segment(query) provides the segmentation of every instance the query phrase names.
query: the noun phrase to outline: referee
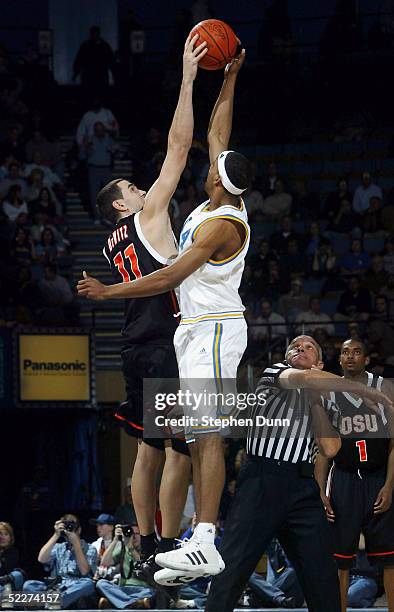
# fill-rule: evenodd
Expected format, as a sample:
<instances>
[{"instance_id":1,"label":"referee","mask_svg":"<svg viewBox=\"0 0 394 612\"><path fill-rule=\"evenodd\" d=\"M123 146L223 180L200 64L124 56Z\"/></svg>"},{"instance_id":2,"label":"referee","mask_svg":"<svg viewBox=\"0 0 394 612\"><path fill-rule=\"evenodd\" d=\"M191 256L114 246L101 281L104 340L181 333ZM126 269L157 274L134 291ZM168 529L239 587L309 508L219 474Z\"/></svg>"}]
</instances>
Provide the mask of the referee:
<instances>
[{"instance_id":1,"label":"referee","mask_svg":"<svg viewBox=\"0 0 394 612\"><path fill-rule=\"evenodd\" d=\"M392 407L390 400L382 393L361 383L347 380L324 371L320 346L310 336L298 336L288 345L285 361L266 368L255 392L264 396L255 406L252 417L255 424L258 416L270 419L286 419L283 425L252 427L248 430L247 447L248 458L239 474L236 496L226 523L220 551L226 565L225 570L213 579L205 610L207 612L232 612L250 576L272 538L277 537L295 568L309 608L312 612L339 612L341 607L336 565L330 549L328 524L320 497L319 487L313 477L313 458L318 446L320 453L331 458L340 449L340 438L330 424L319 401L310 401L306 391L351 391L369 400L370 404L381 402ZM311 431L317 414L322 425L326 419L327 437L313 439Z\"/></svg>"}]
</instances>

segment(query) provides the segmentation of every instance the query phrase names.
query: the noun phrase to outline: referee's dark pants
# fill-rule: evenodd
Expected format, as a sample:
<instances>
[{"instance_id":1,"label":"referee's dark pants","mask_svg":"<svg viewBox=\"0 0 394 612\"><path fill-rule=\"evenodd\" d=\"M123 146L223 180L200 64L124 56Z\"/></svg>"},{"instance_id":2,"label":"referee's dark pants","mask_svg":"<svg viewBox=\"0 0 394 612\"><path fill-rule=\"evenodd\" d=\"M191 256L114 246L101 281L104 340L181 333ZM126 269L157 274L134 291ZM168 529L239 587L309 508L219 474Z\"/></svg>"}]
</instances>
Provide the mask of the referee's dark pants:
<instances>
[{"instance_id":1,"label":"referee's dark pants","mask_svg":"<svg viewBox=\"0 0 394 612\"><path fill-rule=\"evenodd\" d=\"M336 563L331 550L329 527L320 497L318 485L312 476L312 466L307 464L296 464L257 457L249 457L240 471L235 499L226 522L220 550L226 565L225 570L213 579L206 606L205 612L232 612L253 571L272 538L277 537L296 571L310 612L340 612L340 597Z\"/></svg>"}]
</instances>

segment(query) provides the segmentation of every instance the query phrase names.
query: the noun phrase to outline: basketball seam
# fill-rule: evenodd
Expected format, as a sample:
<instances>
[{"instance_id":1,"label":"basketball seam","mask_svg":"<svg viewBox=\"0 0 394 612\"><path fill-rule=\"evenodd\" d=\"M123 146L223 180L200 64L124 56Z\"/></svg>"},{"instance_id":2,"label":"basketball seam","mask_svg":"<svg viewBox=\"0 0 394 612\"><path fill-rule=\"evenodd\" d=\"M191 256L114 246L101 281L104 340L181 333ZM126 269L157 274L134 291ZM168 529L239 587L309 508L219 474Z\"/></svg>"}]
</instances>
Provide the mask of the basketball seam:
<instances>
[{"instance_id":1,"label":"basketball seam","mask_svg":"<svg viewBox=\"0 0 394 612\"><path fill-rule=\"evenodd\" d=\"M222 50L214 38L210 33L204 26L200 26L204 31L211 39L214 44L220 52L223 57L224 60L227 64L227 60Z\"/></svg>"},{"instance_id":2,"label":"basketball seam","mask_svg":"<svg viewBox=\"0 0 394 612\"><path fill-rule=\"evenodd\" d=\"M226 35L227 41L228 55L229 59L231 56L230 47L229 48L230 41L229 43L229 38L227 30L227 28L224 28L224 30Z\"/></svg>"}]
</instances>

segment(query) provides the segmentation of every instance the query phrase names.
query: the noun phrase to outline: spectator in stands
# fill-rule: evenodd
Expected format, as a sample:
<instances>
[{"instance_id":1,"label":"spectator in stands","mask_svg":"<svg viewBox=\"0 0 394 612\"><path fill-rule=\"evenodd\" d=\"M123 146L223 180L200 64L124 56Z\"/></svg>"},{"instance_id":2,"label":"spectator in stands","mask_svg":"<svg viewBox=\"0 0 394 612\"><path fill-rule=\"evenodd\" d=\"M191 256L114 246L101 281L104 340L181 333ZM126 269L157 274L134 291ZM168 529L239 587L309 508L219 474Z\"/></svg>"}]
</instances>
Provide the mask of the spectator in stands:
<instances>
[{"instance_id":1,"label":"spectator in stands","mask_svg":"<svg viewBox=\"0 0 394 612\"><path fill-rule=\"evenodd\" d=\"M312 221L309 227L308 233L305 237L304 241L305 247L305 251L306 255L313 258L319 249L322 239L320 231L320 224L316 221Z\"/></svg>"},{"instance_id":2,"label":"spectator in stands","mask_svg":"<svg viewBox=\"0 0 394 612\"><path fill-rule=\"evenodd\" d=\"M82 149L87 141L88 143L94 135L94 125L99 122L103 124L108 135L114 138L118 136L119 128L118 123L111 110L104 107L101 98L94 98L91 109L84 114L78 126L76 134L76 141L80 148Z\"/></svg>"},{"instance_id":3,"label":"spectator in stands","mask_svg":"<svg viewBox=\"0 0 394 612\"><path fill-rule=\"evenodd\" d=\"M58 251L55 238L54 233L50 227L45 227L42 232L41 236L41 240L36 249L36 257L39 263L46 265L52 263L57 259L58 255Z\"/></svg>"},{"instance_id":4,"label":"spectator in stands","mask_svg":"<svg viewBox=\"0 0 394 612\"><path fill-rule=\"evenodd\" d=\"M279 263L275 260L270 260L268 264L268 273L262 276L262 288L267 298L273 302L278 300L280 296L288 292L290 284L289 277L286 270L280 268Z\"/></svg>"},{"instance_id":5,"label":"spectator in stands","mask_svg":"<svg viewBox=\"0 0 394 612\"><path fill-rule=\"evenodd\" d=\"M344 291L340 297L337 309L337 313L334 318L338 320L349 319L356 319L367 320L371 311L371 295L368 289L361 286L360 279L356 276L350 276L348 283L348 288Z\"/></svg>"},{"instance_id":6,"label":"spectator in stands","mask_svg":"<svg viewBox=\"0 0 394 612\"><path fill-rule=\"evenodd\" d=\"M270 241L270 245L275 254L280 255L286 253L288 250L288 242L291 240L295 240L300 241L300 237L297 233L293 231L293 225L292 220L290 216L286 215L281 221L281 229L273 234Z\"/></svg>"},{"instance_id":7,"label":"spectator in stands","mask_svg":"<svg viewBox=\"0 0 394 612\"><path fill-rule=\"evenodd\" d=\"M362 221L364 235L370 237L384 237L385 233L383 228L382 213L382 199L376 196L370 197L370 204L369 208L364 214Z\"/></svg>"},{"instance_id":8,"label":"spectator in stands","mask_svg":"<svg viewBox=\"0 0 394 612\"><path fill-rule=\"evenodd\" d=\"M44 271L44 278L39 281L39 286L43 301L46 307L42 318L47 321L51 318L54 324L61 324L67 322L72 325L78 325L79 315L79 309L78 304L74 297L69 284L66 279L58 274L56 264L52 263L45 266Z\"/></svg>"},{"instance_id":9,"label":"spectator in stands","mask_svg":"<svg viewBox=\"0 0 394 612\"><path fill-rule=\"evenodd\" d=\"M359 274L367 270L370 264L370 255L364 251L362 240L357 238L352 240L350 251L342 256L339 262L339 267L340 265L342 275Z\"/></svg>"},{"instance_id":10,"label":"spectator in stands","mask_svg":"<svg viewBox=\"0 0 394 612\"><path fill-rule=\"evenodd\" d=\"M75 58L73 68L73 81L80 75L83 88L89 93L95 92L102 94L108 86L109 82L109 72L114 76L115 60L113 51L110 46L101 36L100 28L93 25L90 29L90 34L89 39L83 42L80 47Z\"/></svg>"},{"instance_id":11,"label":"spectator in stands","mask_svg":"<svg viewBox=\"0 0 394 612\"><path fill-rule=\"evenodd\" d=\"M307 310L309 303L309 299L307 294L303 292L303 282L301 278L296 277L291 279L290 292L280 297L279 304L279 312L287 319L294 320L299 313Z\"/></svg>"},{"instance_id":12,"label":"spectator in stands","mask_svg":"<svg viewBox=\"0 0 394 612\"><path fill-rule=\"evenodd\" d=\"M125 534L118 523L115 527L114 536L111 543L106 550L102 558L102 564L108 566L120 564L121 576L119 585L104 579L97 581L97 589L103 596L99 602L99 608L102 609L113 607L120 609L131 607L138 600L148 599L153 596L153 590L143 581L137 578L133 574L134 563L139 559L138 554L135 549L136 540L131 528Z\"/></svg>"},{"instance_id":13,"label":"spectator in stands","mask_svg":"<svg viewBox=\"0 0 394 612\"><path fill-rule=\"evenodd\" d=\"M9 190L5 199L3 203L3 211L7 216L10 222L15 222L20 214L28 214L28 209L26 201L23 199L21 187L18 185L12 185Z\"/></svg>"},{"instance_id":14,"label":"spectator in stands","mask_svg":"<svg viewBox=\"0 0 394 612\"><path fill-rule=\"evenodd\" d=\"M265 177L263 177L263 181L262 186L263 197L266 198L270 195L273 195L275 191L275 184L278 178L277 167L275 162L271 161L268 165L267 169L267 173Z\"/></svg>"},{"instance_id":15,"label":"spectator in stands","mask_svg":"<svg viewBox=\"0 0 394 612\"><path fill-rule=\"evenodd\" d=\"M116 523L123 524L136 524L136 519L135 512L133 507L131 491L131 482L124 489L124 503L116 508L115 513L115 519Z\"/></svg>"},{"instance_id":16,"label":"spectator in stands","mask_svg":"<svg viewBox=\"0 0 394 612\"><path fill-rule=\"evenodd\" d=\"M265 239L260 241L258 248L258 252L254 255L250 257L250 266L255 273L258 270L265 274L268 272L269 261L277 259L276 255L270 250L269 242Z\"/></svg>"},{"instance_id":17,"label":"spectator in stands","mask_svg":"<svg viewBox=\"0 0 394 612\"><path fill-rule=\"evenodd\" d=\"M194 209L198 200L198 195L197 190L195 185L192 181L186 188L185 192L185 196L183 200L179 203L180 215L180 220L183 224L187 217Z\"/></svg>"},{"instance_id":18,"label":"spectator in stands","mask_svg":"<svg viewBox=\"0 0 394 612\"><path fill-rule=\"evenodd\" d=\"M94 134L86 144L88 171L90 209L90 211L95 224L100 223L98 216L98 210L96 204L96 197L101 188L111 180L113 165L113 157L115 149L115 144L113 139L106 131L104 124L101 122L96 122L94 126Z\"/></svg>"},{"instance_id":19,"label":"spectator in stands","mask_svg":"<svg viewBox=\"0 0 394 612\"><path fill-rule=\"evenodd\" d=\"M321 302L319 297L314 297L312 296L309 301L309 310L301 313L297 316L295 321L297 325L296 330L297 334L310 334L312 335L317 328L324 328L331 337L335 332L335 328L329 315L321 312Z\"/></svg>"},{"instance_id":20,"label":"spectator in stands","mask_svg":"<svg viewBox=\"0 0 394 612\"><path fill-rule=\"evenodd\" d=\"M380 293L381 289L388 283L389 273L383 268L384 264L382 256L378 254L376 254L372 257L370 266L367 270L364 276L363 285L373 293L376 294Z\"/></svg>"},{"instance_id":21,"label":"spectator in stands","mask_svg":"<svg viewBox=\"0 0 394 612\"><path fill-rule=\"evenodd\" d=\"M21 129L16 126L11 126L8 131L6 138L2 143L0 149L0 156L5 157L12 156L16 160L22 163L25 159L25 149L22 137L21 136Z\"/></svg>"},{"instance_id":22,"label":"spectator in stands","mask_svg":"<svg viewBox=\"0 0 394 612\"><path fill-rule=\"evenodd\" d=\"M384 249L383 260L383 264L384 270L388 272L390 275L394 275L394 240L390 238L390 239L386 240Z\"/></svg>"},{"instance_id":23,"label":"spectator in stands","mask_svg":"<svg viewBox=\"0 0 394 612\"><path fill-rule=\"evenodd\" d=\"M377 295L375 298L373 311L371 314L371 319L379 319L383 320L388 321L389 317L389 303L387 297L383 295Z\"/></svg>"},{"instance_id":24,"label":"spectator in stands","mask_svg":"<svg viewBox=\"0 0 394 612\"><path fill-rule=\"evenodd\" d=\"M246 265L243 274L239 291L242 300L245 305L252 305L254 301L257 297L258 290L256 284L252 267L250 265Z\"/></svg>"},{"instance_id":25,"label":"spectator in stands","mask_svg":"<svg viewBox=\"0 0 394 612\"><path fill-rule=\"evenodd\" d=\"M340 376L342 375L342 371L339 362L339 351L336 349L335 344L332 340L328 339L323 342L319 345L322 347L323 355L324 367L325 371L331 372L333 374ZM317 341L316 334L315 336Z\"/></svg>"},{"instance_id":26,"label":"spectator in stands","mask_svg":"<svg viewBox=\"0 0 394 612\"><path fill-rule=\"evenodd\" d=\"M248 213L249 218L255 222L259 222L263 221L263 205L264 199L261 191L257 188L256 183L256 179L254 178L250 187L243 197Z\"/></svg>"},{"instance_id":27,"label":"spectator in stands","mask_svg":"<svg viewBox=\"0 0 394 612\"><path fill-rule=\"evenodd\" d=\"M273 312L271 300L263 299L261 302L259 312L252 322L256 325L251 329L250 334L253 341L266 342L278 338L285 338L287 334L287 329L285 320L279 313Z\"/></svg>"},{"instance_id":28,"label":"spectator in stands","mask_svg":"<svg viewBox=\"0 0 394 612\"><path fill-rule=\"evenodd\" d=\"M22 589L24 578L23 572L18 568L19 562L19 553L15 545L14 531L10 523L4 522L0 522L0 598L6 584L10 584L13 590L19 591Z\"/></svg>"},{"instance_id":29,"label":"spectator in stands","mask_svg":"<svg viewBox=\"0 0 394 612\"><path fill-rule=\"evenodd\" d=\"M347 234L353 231L360 226L361 222L360 220L360 216L353 211L350 200L344 199L341 201L339 210L336 216L331 218L327 227L327 230L343 234Z\"/></svg>"},{"instance_id":30,"label":"spectator in stands","mask_svg":"<svg viewBox=\"0 0 394 612\"><path fill-rule=\"evenodd\" d=\"M60 159L61 155L58 144L49 142L41 130L35 130L26 145L26 158L29 163L32 162L36 153L40 153L41 164L50 167L55 166Z\"/></svg>"},{"instance_id":31,"label":"spectator in stands","mask_svg":"<svg viewBox=\"0 0 394 612\"><path fill-rule=\"evenodd\" d=\"M391 317L394 321L394 274L391 274L388 279L387 284L385 287L383 287L380 293L388 299L389 303L389 307L390 319Z\"/></svg>"},{"instance_id":32,"label":"spectator in stands","mask_svg":"<svg viewBox=\"0 0 394 612\"><path fill-rule=\"evenodd\" d=\"M32 162L26 165L24 171L24 176L29 177L32 171L38 169L43 172L43 184L51 188L61 187L62 183L59 177L48 165L43 164L42 157L40 151L34 151Z\"/></svg>"},{"instance_id":33,"label":"spectator in stands","mask_svg":"<svg viewBox=\"0 0 394 612\"><path fill-rule=\"evenodd\" d=\"M51 229L54 236L57 249L58 253L64 252L67 245L69 245L68 241L64 239L60 232L56 229L55 225L50 223L50 219L48 215L42 212L37 212L33 214L33 224L31 228L30 234L33 241L37 244L41 242L42 232L47 228Z\"/></svg>"},{"instance_id":34,"label":"spectator in stands","mask_svg":"<svg viewBox=\"0 0 394 612\"><path fill-rule=\"evenodd\" d=\"M56 202L53 197L51 191L46 187L42 187L36 199L30 201L29 205L29 209L32 216L36 215L38 213L45 215L48 219L53 220L56 216L57 212L56 207Z\"/></svg>"},{"instance_id":35,"label":"spectator in stands","mask_svg":"<svg viewBox=\"0 0 394 612\"><path fill-rule=\"evenodd\" d=\"M320 201L319 196L315 193L309 193L308 188L307 181L298 179L294 185L292 193L293 198L292 209L292 218L303 221L309 219L318 219L320 211Z\"/></svg>"},{"instance_id":36,"label":"spectator in stands","mask_svg":"<svg viewBox=\"0 0 394 612\"><path fill-rule=\"evenodd\" d=\"M394 345L394 331L387 322L376 318L368 321L366 328L366 335L368 343L369 356L373 365L377 364L382 365L387 364L394 365L393 347Z\"/></svg>"},{"instance_id":37,"label":"spectator in stands","mask_svg":"<svg viewBox=\"0 0 394 612\"><path fill-rule=\"evenodd\" d=\"M9 191L12 186L16 185L20 186L22 198L25 198L27 194L27 185L25 180L21 174L20 164L16 162L11 162L8 167L8 173L7 177L0 182L0 198L4 198Z\"/></svg>"},{"instance_id":38,"label":"spectator in stands","mask_svg":"<svg viewBox=\"0 0 394 612\"><path fill-rule=\"evenodd\" d=\"M343 201L352 202L352 195L349 190L347 180L344 178L339 178L337 185L337 190L329 194L326 199L323 211L322 211L329 221L329 222L333 222L338 216L342 207Z\"/></svg>"},{"instance_id":39,"label":"spectator in stands","mask_svg":"<svg viewBox=\"0 0 394 612\"><path fill-rule=\"evenodd\" d=\"M320 245L311 259L311 268L312 276L318 279L325 279L322 291L323 294L343 288L343 282L337 274L337 257L333 249L332 243L326 239L322 239Z\"/></svg>"},{"instance_id":40,"label":"spectator in stands","mask_svg":"<svg viewBox=\"0 0 394 612\"><path fill-rule=\"evenodd\" d=\"M282 179L278 178L275 180L274 193L265 198L262 205L262 212L267 217L274 220L290 214L292 202L292 197L289 193L285 192L284 184Z\"/></svg>"},{"instance_id":41,"label":"spectator in stands","mask_svg":"<svg viewBox=\"0 0 394 612\"><path fill-rule=\"evenodd\" d=\"M14 238L11 244L11 255L14 261L20 266L24 266L29 267L37 257L34 245L32 241L30 240L28 230L23 227L18 227L15 232Z\"/></svg>"},{"instance_id":42,"label":"spectator in stands","mask_svg":"<svg viewBox=\"0 0 394 612\"><path fill-rule=\"evenodd\" d=\"M299 242L295 239L290 239L287 244L287 251L281 255L280 262L282 269L286 270L289 277L295 276L300 277L307 275L308 261L304 251L301 252Z\"/></svg>"},{"instance_id":43,"label":"spectator in stands","mask_svg":"<svg viewBox=\"0 0 394 612\"><path fill-rule=\"evenodd\" d=\"M65 609L76 602L82 597L93 595L95 588L92 578L96 570L97 558L97 553L95 548L81 539L81 527L78 517L72 514L66 514L54 524L54 533L40 551L38 557L40 563L51 568L51 576L58 579L61 593L61 609ZM27 580L23 586L23 590L29 592L42 592L47 590L47 586L44 582L36 580ZM58 541L64 536L65 541Z\"/></svg>"},{"instance_id":44,"label":"spectator in stands","mask_svg":"<svg viewBox=\"0 0 394 612\"><path fill-rule=\"evenodd\" d=\"M362 180L361 185L356 188L353 199L353 209L355 213L364 215L370 208L370 202L371 198L375 196L382 200L382 191L380 187L372 182L371 175L369 171L364 171L362 175Z\"/></svg>"}]
</instances>

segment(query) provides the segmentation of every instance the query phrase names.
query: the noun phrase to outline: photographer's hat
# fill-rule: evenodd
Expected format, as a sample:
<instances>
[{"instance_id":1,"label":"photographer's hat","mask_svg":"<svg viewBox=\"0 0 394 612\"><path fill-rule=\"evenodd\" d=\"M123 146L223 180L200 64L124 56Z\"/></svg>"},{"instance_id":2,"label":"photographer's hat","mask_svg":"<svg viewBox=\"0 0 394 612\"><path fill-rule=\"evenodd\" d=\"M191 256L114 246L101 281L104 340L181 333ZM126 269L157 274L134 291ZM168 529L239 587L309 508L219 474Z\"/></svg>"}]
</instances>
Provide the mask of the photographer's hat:
<instances>
[{"instance_id":1,"label":"photographer's hat","mask_svg":"<svg viewBox=\"0 0 394 612\"><path fill-rule=\"evenodd\" d=\"M104 513L102 513L95 519L90 519L89 522L91 525L103 524L115 525L116 523L115 517L112 515Z\"/></svg>"}]
</instances>

